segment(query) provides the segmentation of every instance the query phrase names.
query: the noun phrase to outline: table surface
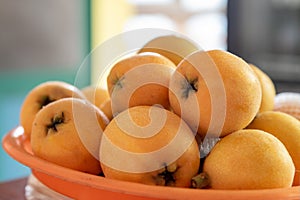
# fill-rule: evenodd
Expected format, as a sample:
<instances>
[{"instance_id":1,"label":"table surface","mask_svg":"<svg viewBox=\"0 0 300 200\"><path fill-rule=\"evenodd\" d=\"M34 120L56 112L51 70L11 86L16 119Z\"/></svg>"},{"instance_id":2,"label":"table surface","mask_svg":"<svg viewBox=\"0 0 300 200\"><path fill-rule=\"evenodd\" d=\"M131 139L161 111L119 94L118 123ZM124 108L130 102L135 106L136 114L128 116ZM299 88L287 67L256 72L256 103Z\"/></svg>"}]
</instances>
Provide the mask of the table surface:
<instances>
[{"instance_id":1,"label":"table surface","mask_svg":"<svg viewBox=\"0 0 300 200\"><path fill-rule=\"evenodd\" d=\"M3 200L25 200L25 187L27 182L27 178L22 178L18 179L2 183L0 183L0 199Z\"/></svg>"}]
</instances>

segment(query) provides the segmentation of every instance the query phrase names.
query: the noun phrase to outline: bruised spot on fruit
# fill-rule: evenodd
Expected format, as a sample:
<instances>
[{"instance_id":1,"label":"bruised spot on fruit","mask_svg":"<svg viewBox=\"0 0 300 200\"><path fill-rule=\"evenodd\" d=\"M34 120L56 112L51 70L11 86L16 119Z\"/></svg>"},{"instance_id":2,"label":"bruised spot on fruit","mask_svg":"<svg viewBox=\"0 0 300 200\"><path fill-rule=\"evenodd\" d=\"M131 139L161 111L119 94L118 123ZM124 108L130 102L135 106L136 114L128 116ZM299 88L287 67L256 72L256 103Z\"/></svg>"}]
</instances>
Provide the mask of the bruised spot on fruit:
<instances>
[{"instance_id":1,"label":"bruised spot on fruit","mask_svg":"<svg viewBox=\"0 0 300 200\"><path fill-rule=\"evenodd\" d=\"M197 92L198 90L198 77L197 77L193 79L188 79L186 76L186 79L184 79L181 86L182 92L182 98L187 99L189 96L190 92Z\"/></svg>"},{"instance_id":2,"label":"bruised spot on fruit","mask_svg":"<svg viewBox=\"0 0 300 200\"><path fill-rule=\"evenodd\" d=\"M63 113L62 111L60 115L56 115L52 118L51 119L51 123L48 125L47 126L48 131L50 129L54 130L56 132L58 131L56 126L60 124L64 123L65 119L64 115L64 111Z\"/></svg>"},{"instance_id":3,"label":"bruised spot on fruit","mask_svg":"<svg viewBox=\"0 0 300 200\"><path fill-rule=\"evenodd\" d=\"M119 89L123 88L123 82L125 78L125 76L119 77L117 75L113 81L113 84L114 88L121 88Z\"/></svg>"},{"instance_id":4,"label":"bruised spot on fruit","mask_svg":"<svg viewBox=\"0 0 300 200\"><path fill-rule=\"evenodd\" d=\"M175 181L174 174L178 169L178 167L174 164L172 164L168 166L165 163L164 166L165 164L163 171L158 174L157 178L158 182L157 181L158 185L170 186L174 185L176 180Z\"/></svg>"},{"instance_id":5,"label":"bruised spot on fruit","mask_svg":"<svg viewBox=\"0 0 300 200\"><path fill-rule=\"evenodd\" d=\"M41 97L38 102L40 106L40 110L43 106L45 106L50 103L56 100L50 98L48 95L45 95Z\"/></svg>"}]
</instances>

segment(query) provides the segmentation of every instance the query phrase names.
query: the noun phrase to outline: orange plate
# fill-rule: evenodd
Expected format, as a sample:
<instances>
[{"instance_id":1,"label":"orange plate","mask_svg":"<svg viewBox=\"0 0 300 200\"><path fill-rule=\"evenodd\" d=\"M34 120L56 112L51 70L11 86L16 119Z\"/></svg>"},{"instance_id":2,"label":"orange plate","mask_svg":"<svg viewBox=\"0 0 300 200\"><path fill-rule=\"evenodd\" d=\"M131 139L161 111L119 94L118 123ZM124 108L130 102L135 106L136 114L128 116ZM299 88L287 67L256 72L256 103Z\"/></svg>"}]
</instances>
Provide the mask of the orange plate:
<instances>
[{"instance_id":1,"label":"orange plate","mask_svg":"<svg viewBox=\"0 0 300 200\"><path fill-rule=\"evenodd\" d=\"M116 199L129 200L141 199L145 200L154 199L200 199L204 200L229 199L233 200L238 199L248 199L263 200L270 199L274 200L285 199L300 199L300 186L296 186L289 188L258 190L215 190L201 189L179 188L156 186L150 186L142 184L114 180L73 170L54 164L33 156L30 147L30 142L24 137L23 127L17 127L9 132L3 139L2 143L5 150L9 155L19 162L31 168L34 175L44 184L50 188L66 196L77 199Z\"/></svg>"}]
</instances>

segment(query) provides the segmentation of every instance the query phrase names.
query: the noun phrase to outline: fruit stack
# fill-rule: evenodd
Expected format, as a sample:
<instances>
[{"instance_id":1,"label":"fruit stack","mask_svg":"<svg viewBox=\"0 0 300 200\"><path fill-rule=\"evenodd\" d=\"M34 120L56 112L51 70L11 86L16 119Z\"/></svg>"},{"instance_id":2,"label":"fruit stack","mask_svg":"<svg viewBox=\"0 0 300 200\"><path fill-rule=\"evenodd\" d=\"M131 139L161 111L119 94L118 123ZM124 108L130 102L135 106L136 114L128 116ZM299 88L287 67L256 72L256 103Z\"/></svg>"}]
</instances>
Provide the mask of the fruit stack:
<instances>
[{"instance_id":1,"label":"fruit stack","mask_svg":"<svg viewBox=\"0 0 300 200\"><path fill-rule=\"evenodd\" d=\"M172 48L155 48L150 44L156 44L160 40L182 41L176 36L156 37L135 54L120 60L112 66L107 77L107 89L89 86L80 90L73 85L59 81L51 81L40 84L31 90L25 99L20 114L20 122L24 129L26 137L30 140L32 151L35 156L68 168L108 178L153 185L215 189L250 189L285 188L300 184L295 172L300 169L300 121L290 114L274 109L276 93L274 85L269 76L254 65L229 52L218 50L202 51L188 41L184 42L186 46L194 47L183 55L175 54Z\"/></svg>"}]
</instances>

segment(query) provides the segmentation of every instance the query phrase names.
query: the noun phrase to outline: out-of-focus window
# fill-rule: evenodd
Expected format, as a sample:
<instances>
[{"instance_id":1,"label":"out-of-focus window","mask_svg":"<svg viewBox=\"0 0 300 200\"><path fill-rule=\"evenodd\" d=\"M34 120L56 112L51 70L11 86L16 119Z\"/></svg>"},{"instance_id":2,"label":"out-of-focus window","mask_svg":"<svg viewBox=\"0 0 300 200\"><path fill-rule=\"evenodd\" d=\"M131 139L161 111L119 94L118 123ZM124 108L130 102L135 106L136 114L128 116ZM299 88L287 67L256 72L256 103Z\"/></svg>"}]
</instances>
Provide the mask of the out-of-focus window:
<instances>
[{"instance_id":1,"label":"out-of-focus window","mask_svg":"<svg viewBox=\"0 0 300 200\"><path fill-rule=\"evenodd\" d=\"M140 28L163 28L179 32L189 37L193 40L197 42L200 46L206 50L213 49L227 49L227 19L226 15L227 7L227 0L212 0L208 1L190 0L126 0L134 9L134 14L128 18L124 25L124 30L130 30Z\"/></svg>"}]
</instances>

